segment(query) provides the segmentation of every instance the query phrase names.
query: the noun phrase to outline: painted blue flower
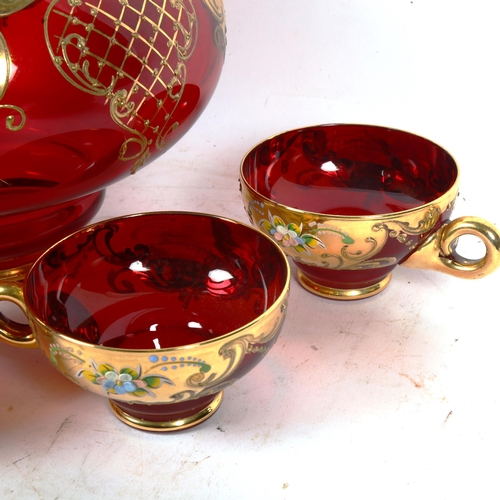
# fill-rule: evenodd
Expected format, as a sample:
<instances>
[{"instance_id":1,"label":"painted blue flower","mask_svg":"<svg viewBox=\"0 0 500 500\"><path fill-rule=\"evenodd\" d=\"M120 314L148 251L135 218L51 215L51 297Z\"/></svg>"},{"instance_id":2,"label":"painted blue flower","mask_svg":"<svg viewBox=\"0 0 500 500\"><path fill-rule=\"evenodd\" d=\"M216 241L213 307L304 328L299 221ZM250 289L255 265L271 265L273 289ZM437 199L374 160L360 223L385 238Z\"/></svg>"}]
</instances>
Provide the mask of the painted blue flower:
<instances>
[{"instance_id":1,"label":"painted blue flower","mask_svg":"<svg viewBox=\"0 0 500 500\"><path fill-rule=\"evenodd\" d=\"M119 374L115 371L109 371L105 373L103 378L106 379L100 384L107 390L114 390L118 394L134 393L139 387L134 382L132 376L128 373L121 373Z\"/></svg>"},{"instance_id":2,"label":"painted blue flower","mask_svg":"<svg viewBox=\"0 0 500 500\"><path fill-rule=\"evenodd\" d=\"M91 359L91 364L92 370L82 370L77 373L77 377L82 377L94 384L99 385L110 395L132 395L142 397L148 395L152 397L156 397L153 390L160 388L162 384L175 385L171 379L161 375L152 375L142 376L142 370L140 365L135 369L128 367L118 370L108 363L96 363Z\"/></svg>"}]
</instances>

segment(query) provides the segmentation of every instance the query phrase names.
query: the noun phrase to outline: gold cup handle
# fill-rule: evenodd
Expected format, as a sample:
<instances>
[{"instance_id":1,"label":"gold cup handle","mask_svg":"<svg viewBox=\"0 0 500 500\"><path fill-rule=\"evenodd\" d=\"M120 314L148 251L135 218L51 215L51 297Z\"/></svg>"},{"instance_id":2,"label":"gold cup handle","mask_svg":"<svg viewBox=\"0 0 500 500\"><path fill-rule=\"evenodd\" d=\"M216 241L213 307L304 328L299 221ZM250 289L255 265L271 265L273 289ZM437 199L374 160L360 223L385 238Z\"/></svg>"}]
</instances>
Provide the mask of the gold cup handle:
<instances>
[{"instance_id":1,"label":"gold cup handle","mask_svg":"<svg viewBox=\"0 0 500 500\"><path fill-rule=\"evenodd\" d=\"M482 218L470 216L458 218L442 226L425 241L408 259L400 264L406 267L424 269L429 269L446 273L456 277L471 279L478 279L489 275L500 266L500 233L495 226ZM472 235L477 237L484 243L486 251L482 258L474 260L463 258L456 250L459 236Z\"/></svg>"},{"instance_id":2,"label":"gold cup handle","mask_svg":"<svg viewBox=\"0 0 500 500\"><path fill-rule=\"evenodd\" d=\"M9 319L0 313L0 339L12 345L19 347L34 348L38 347L38 344L29 325L22 324ZM11 282L0 282L0 301L7 301L15 304L26 314L27 310L24 301L23 289L21 283Z\"/></svg>"}]
</instances>

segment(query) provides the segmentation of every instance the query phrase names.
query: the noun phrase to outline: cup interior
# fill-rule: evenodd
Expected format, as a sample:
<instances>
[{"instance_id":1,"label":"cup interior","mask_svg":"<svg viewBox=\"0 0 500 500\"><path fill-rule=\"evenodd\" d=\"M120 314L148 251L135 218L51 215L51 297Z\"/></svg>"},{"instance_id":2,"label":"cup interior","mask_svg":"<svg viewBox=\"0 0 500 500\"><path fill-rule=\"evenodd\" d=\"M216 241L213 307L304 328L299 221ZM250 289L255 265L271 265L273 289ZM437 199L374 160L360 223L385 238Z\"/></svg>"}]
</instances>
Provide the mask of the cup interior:
<instances>
[{"instance_id":1,"label":"cup interior","mask_svg":"<svg viewBox=\"0 0 500 500\"><path fill-rule=\"evenodd\" d=\"M200 214L178 213L155 213L114 219L93 225L61 241L44 254L35 264L26 279L25 301L32 314L49 327L72 338L88 343L126 349L155 349L181 346L207 341L233 331L253 321L264 313L287 291L289 275L288 265L282 253L269 239L252 228L227 219Z\"/></svg>"},{"instance_id":2,"label":"cup interior","mask_svg":"<svg viewBox=\"0 0 500 500\"><path fill-rule=\"evenodd\" d=\"M290 131L271 138L259 144L246 155L241 165L241 176L248 186L266 198L292 208L304 211L335 215L354 216L378 215L408 210L436 200L448 191L458 179L458 168L453 158L441 147L424 138L402 131L380 127L361 125L325 125Z\"/></svg>"}]
</instances>

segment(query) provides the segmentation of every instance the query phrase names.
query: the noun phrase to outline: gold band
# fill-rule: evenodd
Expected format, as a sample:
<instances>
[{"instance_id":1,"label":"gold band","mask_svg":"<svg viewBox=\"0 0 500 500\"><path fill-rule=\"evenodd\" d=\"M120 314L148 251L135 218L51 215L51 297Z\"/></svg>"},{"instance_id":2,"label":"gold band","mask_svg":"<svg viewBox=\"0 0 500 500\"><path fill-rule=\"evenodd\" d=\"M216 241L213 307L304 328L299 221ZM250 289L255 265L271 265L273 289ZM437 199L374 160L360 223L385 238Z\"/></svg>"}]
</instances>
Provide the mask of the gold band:
<instances>
[{"instance_id":1,"label":"gold band","mask_svg":"<svg viewBox=\"0 0 500 500\"><path fill-rule=\"evenodd\" d=\"M390 273L378 283L365 287L354 289L346 289L334 288L318 284L306 276L304 274L301 270L297 269L297 278L299 282L304 288L312 293L325 298L340 300L356 300L370 297L384 290L388 285L391 279L392 273Z\"/></svg>"},{"instance_id":2,"label":"gold band","mask_svg":"<svg viewBox=\"0 0 500 500\"><path fill-rule=\"evenodd\" d=\"M206 407L194 414L182 419L167 421L151 421L135 417L127 413L121 408L111 399L109 401L112 410L119 420L128 425L138 429L156 432L168 432L184 430L200 424L206 420L215 413L222 403L223 397L223 391L220 391L215 397Z\"/></svg>"}]
</instances>

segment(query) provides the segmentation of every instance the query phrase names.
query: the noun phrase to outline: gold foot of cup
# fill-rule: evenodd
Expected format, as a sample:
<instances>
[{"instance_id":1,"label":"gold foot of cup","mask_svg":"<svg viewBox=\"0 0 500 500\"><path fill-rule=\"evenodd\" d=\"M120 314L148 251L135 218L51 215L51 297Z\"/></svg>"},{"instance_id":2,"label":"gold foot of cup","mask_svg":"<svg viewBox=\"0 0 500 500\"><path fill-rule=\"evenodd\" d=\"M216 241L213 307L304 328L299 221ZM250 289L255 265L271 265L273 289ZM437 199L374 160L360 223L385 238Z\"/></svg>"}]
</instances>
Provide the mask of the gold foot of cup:
<instances>
[{"instance_id":1,"label":"gold foot of cup","mask_svg":"<svg viewBox=\"0 0 500 500\"><path fill-rule=\"evenodd\" d=\"M387 287L392 277L392 273L389 274L380 281L372 285L364 287L351 289L346 289L330 287L316 283L305 275L300 269L297 269L297 278L302 287L312 293L325 298L337 300L356 300L370 297L379 293Z\"/></svg>"},{"instance_id":2,"label":"gold foot of cup","mask_svg":"<svg viewBox=\"0 0 500 500\"><path fill-rule=\"evenodd\" d=\"M205 406L194 413L189 415L178 416L170 420L150 420L146 418L142 418L140 411L134 412L125 411L121 406L111 399L109 400L111 408L117 418L129 426L142 430L157 432L168 432L184 430L199 425L213 415L221 405L223 398L223 391L221 391ZM164 405L170 407L173 405ZM133 405L136 406L143 406L141 405Z\"/></svg>"}]
</instances>

